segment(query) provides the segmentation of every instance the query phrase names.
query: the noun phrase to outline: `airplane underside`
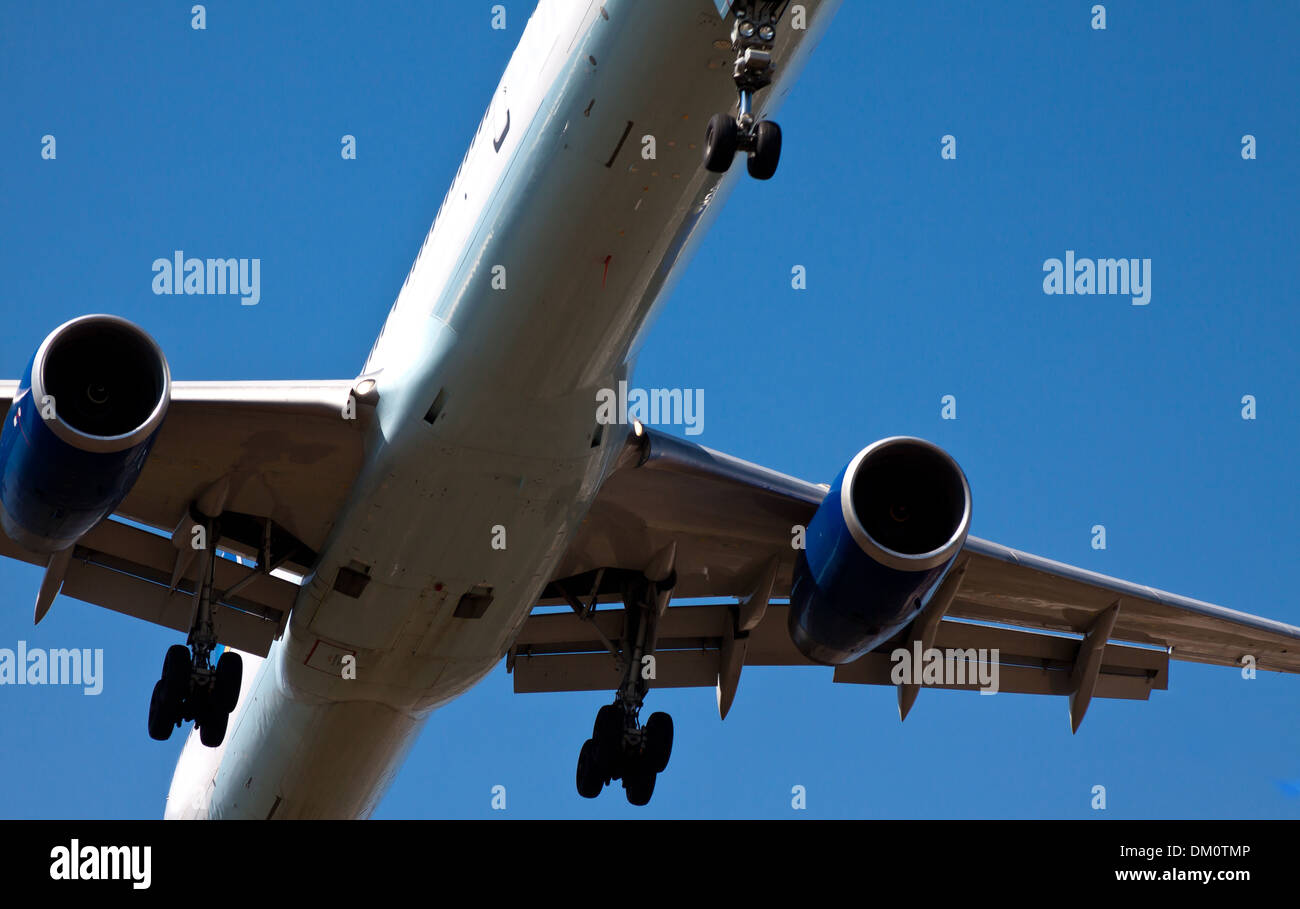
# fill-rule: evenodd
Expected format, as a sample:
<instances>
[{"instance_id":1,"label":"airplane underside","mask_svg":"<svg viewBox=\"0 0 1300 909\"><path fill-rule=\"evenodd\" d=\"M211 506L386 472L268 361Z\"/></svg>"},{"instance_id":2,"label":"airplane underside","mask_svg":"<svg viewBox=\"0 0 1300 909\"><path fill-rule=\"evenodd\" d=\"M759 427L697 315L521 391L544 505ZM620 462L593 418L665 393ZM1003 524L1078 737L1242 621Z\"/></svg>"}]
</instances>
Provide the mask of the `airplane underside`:
<instances>
[{"instance_id":1,"label":"airplane underside","mask_svg":"<svg viewBox=\"0 0 1300 909\"><path fill-rule=\"evenodd\" d=\"M774 99L773 78L792 79L798 65L774 66L775 8L756 20L720 18L710 2L689 16L676 4L609 3L580 17L539 9L515 57L539 43L533 25L556 30L541 71L556 74L546 95L521 101L508 68L499 92L513 99L504 118L489 112L486 124L504 123L504 133L486 137L512 155L484 203L465 258L480 262L479 302L452 295L472 278L460 272L430 299L415 296L423 278L418 261L372 356L379 400L366 465L315 568L296 598L287 629L253 679L253 701L242 700L221 753L202 746L201 729L186 745L169 799L168 817L367 817L431 711L474 685L503 660L624 442L623 427L599 427L592 418L597 392L627 378L637 339L735 180L723 181L732 156L746 154L751 175L764 180L775 171L781 136L761 115ZM629 799L644 805L671 749L671 722L664 713L638 722L644 687L631 672L614 703L600 712L598 739L582 751L600 754L579 791L627 774ZM633 596L648 617L669 591L655 592L671 573L671 562ZM342 570L365 578L358 595L317 582ZM783 64L818 30L784 35ZM485 263L499 263L507 270L505 288L493 288ZM716 112L730 106L739 112L721 140ZM656 54L643 54L643 34L656 34ZM654 139L654 159L643 157L644 135ZM715 44L730 32L736 46L721 52ZM340 672L343 658L354 659L355 677ZM466 607L467 590L490 605ZM621 767L621 752L635 753L635 767ZM505 546L492 547L493 527L505 534ZM443 208L457 203L454 185Z\"/></svg>"}]
</instances>

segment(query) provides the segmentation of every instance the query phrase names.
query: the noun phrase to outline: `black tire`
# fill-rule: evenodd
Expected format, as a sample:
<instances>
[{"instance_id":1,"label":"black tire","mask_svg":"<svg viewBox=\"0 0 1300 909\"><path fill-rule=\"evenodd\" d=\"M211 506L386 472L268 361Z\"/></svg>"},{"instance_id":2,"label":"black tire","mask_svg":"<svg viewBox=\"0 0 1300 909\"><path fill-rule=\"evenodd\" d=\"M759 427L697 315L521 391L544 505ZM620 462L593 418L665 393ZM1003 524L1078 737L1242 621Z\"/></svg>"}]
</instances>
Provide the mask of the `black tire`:
<instances>
[{"instance_id":1,"label":"black tire","mask_svg":"<svg viewBox=\"0 0 1300 909\"><path fill-rule=\"evenodd\" d=\"M645 755L650 765L656 773L662 773L666 768L670 759L673 741L673 723L670 715L663 712L655 712L650 717L645 728L646 744Z\"/></svg>"},{"instance_id":2,"label":"black tire","mask_svg":"<svg viewBox=\"0 0 1300 909\"><path fill-rule=\"evenodd\" d=\"M598 742L603 738L611 739L622 734L623 728L623 710L616 704L607 704L600 708L593 726L592 738Z\"/></svg>"},{"instance_id":3,"label":"black tire","mask_svg":"<svg viewBox=\"0 0 1300 909\"><path fill-rule=\"evenodd\" d=\"M775 122L764 120L756 124L755 143L754 151L749 155L747 165L750 176L760 180L770 179L776 172L781 154L782 142L782 134L780 128Z\"/></svg>"},{"instance_id":4,"label":"black tire","mask_svg":"<svg viewBox=\"0 0 1300 909\"><path fill-rule=\"evenodd\" d=\"M242 681L242 659L238 653L227 650L221 656L217 664L212 699L214 707L230 714L238 702Z\"/></svg>"},{"instance_id":5,"label":"black tire","mask_svg":"<svg viewBox=\"0 0 1300 909\"><path fill-rule=\"evenodd\" d=\"M706 131L704 154L704 165L707 170L716 173L725 173L730 167L737 151L739 134L738 126L734 118L726 114L715 114L709 121Z\"/></svg>"},{"instance_id":6,"label":"black tire","mask_svg":"<svg viewBox=\"0 0 1300 909\"><path fill-rule=\"evenodd\" d=\"M208 710L199 723L200 739L203 745L209 747L218 747L224 739L227 729L229 713L219 710Z\"/></svg>"},{"instance_id":7,"label":"black tire","mask_svg":"<svg viewBox=\"0 0 1300 909\"><path fill-rule=\"evenodd\" d=\"M164 683L160 680L155 684L151 698L148 717L148 730L151 738L158 741L167 741L175 727L174 715L167 710L164 698Z\"/></svg>"},{"instance_id":8,"label":"black tire","mask_svg":"<svg viewBox=\"0 0 1300 909\"><path fill-rule=\"evenodd\" d=\"M624 711L618 704L607 704L599 710L593 728L592 740L593 744L592 753L595 764L601 776L606 780L618 778L622 756L622 744L624 728Z\"/></svg>"},{"instance_id":9,"label":"black tire","mask_svg":"<svg viewBox=\"0 0 1300 909\"><path fill-rule=\"evenodd\" d=\"M170 647L165 656L161 680L163 697L167 706L166 712L173 717L179 717L182 704L189 691L192 662L190 651L187 646L178 644Z\"/></svg>"},{"instance_id":10,"label":"black tire","mask_svg":"<svg viewBox=\"0 0 1300 909\"><path fill-rule=\"evenodd\" d=\"M593 740L589 739L583 743L578 759L576 777L577 788L580 795L585 798L592 799L597 797L602 791L605 781L596 763L594 745Z\"/></svg>"},{"instance_id":11,"label":"black tire","mask_svg":"<svg viewBox=\"0 0 1300 909\"><path fill-rule=\"evenodd\" d=\"M623 784L628 802L635 806L643 806L649 803L655 787L656 774L648 762L643 759L635 762L633 766L624 775Z\"/></svg>"},{"instance_id":12,"label":"black tire","mask_svg":"<svg viewBox=\"0 0 1300 909\"><path fill-rule=\"evenodd\" d=\"M212 692L210 688L199 686L194 688L184 702L180 711L177 715L181 720L192 720L200 724L211 710L211 704Z\"/></svg>"}]
</instances>

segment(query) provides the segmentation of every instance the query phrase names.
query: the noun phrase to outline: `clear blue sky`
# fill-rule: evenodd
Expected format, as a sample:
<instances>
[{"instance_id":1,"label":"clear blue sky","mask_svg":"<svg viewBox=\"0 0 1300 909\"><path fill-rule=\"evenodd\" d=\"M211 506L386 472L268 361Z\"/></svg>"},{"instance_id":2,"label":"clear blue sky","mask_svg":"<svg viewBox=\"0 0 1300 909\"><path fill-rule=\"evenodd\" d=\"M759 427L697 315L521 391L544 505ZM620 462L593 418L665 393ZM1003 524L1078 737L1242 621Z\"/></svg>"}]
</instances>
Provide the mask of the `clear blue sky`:
<instances>
[{"instance_id":1,"label":"clear blue sky","mask_svg":"<svg viewBox=\"0 0 1300 909\"><path fill-rule=\"evenodd\" d=\"M951 450L972 481L975 534L1066 562L1300 625L1293 567L1300 538L1296 400L1300 311L1295 300L1300 7L1293 3L1109 3L1107 31L1089 29L1089 4L870 4L849 0L780 113L786 148L776 180L740 185L655 326L635 372L636 383L706 390L705 444L813 480L828 480L865 443L890 434L919 434ZM207 31L191 31L187 3L26 3L0 7L0 271L4 276L0 374L15 379L48 330L74 315L104 310L138 321L162 343L177 379L349 378L359 370L533 6L507 1L509 29L488 28L490 3L237 3L210 4ZM652 693L647 705L675 716L677 745L649 809L632 809L616 787L590 803L574 792L575 755L605 694L513 695L504 668L433 717L378 813L380 817L489 817L492 786L507 785L509 817L792 817L790 787L806 786L809 817L1300 817L1300 800L1277 783L1300 778L1300 679L1173 663L1169 689L1144 702L1096 701L1078 735L1070 736L1065 699L924 691L906 724L898 723L893 689L831 685L829 670L746 670L732 715L720 724L712 690ZM159 817L181 743L148 739L145 708L165 650L180 635L64 598L38 629L29 624L40 571L0 564L0 646L103 647L105 691L0 687L0 817ZM262 258L262 302L247 308L232 298L153 296L151 262L176 250ZM1082 256L1152 258L1153 294L1146 308L1114 296L1044 296L1042 263L1070 248ZM736 233L758 217L766 226L745 294L731 295ZM357 161L339 158L341 135L358 137ZM1090 810L1090 788L1107 786L1108 810ZM956 395L958 420L940 420L940 398ZM1241 420L1242 395L1258 397L1258 420ZM790 289L792 265L807 267L807 291ZM942 135L956 136L958 159L940 160ZM1108 549L1091 549L1090 527L1106 525ZM57 160L40 159L42 135L57 137ZM1240 157L1245 133L1257 136L1258 160Z\"/></svg>"}]
</instances>

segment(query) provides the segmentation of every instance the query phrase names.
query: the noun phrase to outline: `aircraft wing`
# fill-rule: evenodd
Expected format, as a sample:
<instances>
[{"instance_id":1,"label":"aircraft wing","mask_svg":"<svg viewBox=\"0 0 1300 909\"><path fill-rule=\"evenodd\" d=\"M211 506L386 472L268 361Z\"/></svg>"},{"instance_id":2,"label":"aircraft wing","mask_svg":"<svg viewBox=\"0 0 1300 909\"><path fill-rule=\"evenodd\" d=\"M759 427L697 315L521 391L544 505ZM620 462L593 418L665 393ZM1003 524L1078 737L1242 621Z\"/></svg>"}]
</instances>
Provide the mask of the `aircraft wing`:
<instances>
[{"instance_id":1,"label":"aircraft wing","mask_svg":"<svg viewBox=\"0 0 1300 909\"><path fill-rule=\"evenodd\" d=\"M671 605L659 621L656 687L717 686L723 715L732 700L741 665L814 665L793 645L786 627L788 606L774 601L788 597L797 553L792 546L797 527L806 527L828 489L638 426L544 593L539 607L570 604L573 611L534 610L507 659L518 691L616 689L620 678L609 648L623 629L621 608L599 609L599 603L618 602L621 578L644 570L658 552L675 543L675 599L721 598L718 604ZM1056 562L970 536L932 600L947 601L939 617L924 612L906 630L858 660L835 668L835 682L891 684L889 651L924 640L925 646L998 649L1002 690L1070 696L1072 717L1080 688L1087 688L1075 725L1090 697L1147 698L1151 690L1166 688L1169 658L1239 667L1248 655L1259 669L1300 673L1300 628ZM904 715L916 693L901 685L900 706ZM974 689L971 683L933 686Z\"/></svg>"},{"instance_id":2,"label":"aircraft wing","mask_svg":"<svg viewBox=\"0 0 1300 909\"><path fill-rule=\"evenodd\" d=\"M143 471L113 517L101 522L76 544L60 593L184 632L189 630L197 568L192 562L172 585L178 551L169 536L187 517L190 504L218 483L227 486L219 549L296 573L306 573L325 540L361 466L364 455L364 432L371 410L354 406L345 419L353 381L173 382L168 412ZM241 650L263 656L283 630L298 587L291 581L223 558L216 561L215 591L228 591L214 615L220 641ZM25 550L0 532L0 555L44 566L48 557ZM0 411L7 411L18 383L0 384Z\"/></svg>"}]
</instances>

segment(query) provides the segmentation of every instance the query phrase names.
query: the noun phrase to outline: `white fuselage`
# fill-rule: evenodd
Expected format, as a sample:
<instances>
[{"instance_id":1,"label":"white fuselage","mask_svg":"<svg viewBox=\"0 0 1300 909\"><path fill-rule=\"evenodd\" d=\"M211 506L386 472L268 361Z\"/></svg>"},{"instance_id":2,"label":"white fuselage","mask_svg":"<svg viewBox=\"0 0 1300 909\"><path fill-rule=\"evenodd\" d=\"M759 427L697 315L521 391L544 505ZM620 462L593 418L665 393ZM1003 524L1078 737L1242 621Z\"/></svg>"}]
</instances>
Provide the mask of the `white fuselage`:
<instances>
[{"instance_id":1,"label":"white fuselage","mask_svg":"<svg viewBox=\"0 0 1300 909\"><path fill-rule=\"evenodd\" d=\"M362 373L377 380L379 396L367 460L316 566L298 594L287 631L263 661L246 656L243 691L222 747L208 750L191 733L173 778L165 816L228 818L366 817L373 811L429 714L482 679L504 657L589 505L625 433L596 430L596 392L626 378L641 335L745 164L742 156L725 178L705 171L700 162L705 125L712 114L735 109L729 51L714 46L731 28L713 0L543 0L531 19ZM807 30L781 30L778 81L759 95L758 113L771 112L839 2L807 2ZM490 588L492 601L478 618L453 615L462 596L474 588ZM333 589L340 567L370 575L359 598ZM654 138L655 159L643 157L646 135ZM347 654L354 655L354 674L343 671Z\"/></svg>"}]
</instances>

